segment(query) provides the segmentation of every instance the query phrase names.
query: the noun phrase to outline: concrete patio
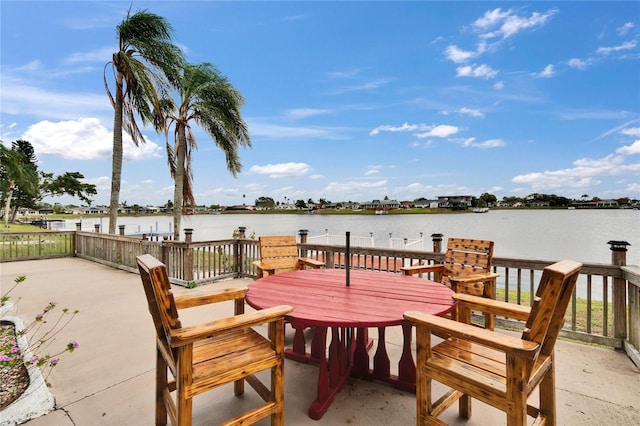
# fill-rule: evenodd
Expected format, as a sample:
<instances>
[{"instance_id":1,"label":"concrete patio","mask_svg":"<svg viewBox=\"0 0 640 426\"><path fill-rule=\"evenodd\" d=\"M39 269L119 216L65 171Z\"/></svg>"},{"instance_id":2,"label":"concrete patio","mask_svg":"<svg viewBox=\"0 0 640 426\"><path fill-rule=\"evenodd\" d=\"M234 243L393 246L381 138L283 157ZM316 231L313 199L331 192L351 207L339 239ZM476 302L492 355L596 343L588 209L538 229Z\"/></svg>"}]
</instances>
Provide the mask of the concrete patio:
<instances>
[{"instance_id":1,"label":"concrete patio","mask_svg":"<svg viewBox=\"0 0 640 426\"><path fill-rule=\"evenodd\" d=\"M64 355L47 380L56 401L56 409L48 414L26 423L31 426L48 425L64 426L81 425L152 425L154 421L154 330L138 275L76 258L0 263L2 292L6 291L18 274L28 277L10 296L15 301L20 297L17 314L25 321L35 316L50 301L59 301L59 308L79 309L80 313L56 339L63 346L70 340L77 340L80 346L74 353ZM637 425L640 421L640 372L625 354L608 349L560 340L556 346L556 374L558 423L562 425ZM286 423L292 425L415 425L415 395L378 383L354 380L339 393L330 409L320 421L313 421L307 415L308 404L314 399L318 367L286 360L285 383ZM236 411L259 400L250 388L242 398L235 398L231 388L224 387L196 397L194 409L194 425L212 425L234 415ZM466 422L457 417L457 408L452 407L441 418L449 424L486 425L505 424L503 413L474 400L473 417ZM185 323L194 323L233 313L230 303L214 307L200 308L180 313ZM402 337L398 327L387 334L388 345L397 349L397 353L390 352L391 359L398 359ZM230 280L207 286L228 287L246 286L250 280ZM175 289L175 294L198 290ZM8 422L0 411L0 425Z\"/></svg>"}]
</instances>

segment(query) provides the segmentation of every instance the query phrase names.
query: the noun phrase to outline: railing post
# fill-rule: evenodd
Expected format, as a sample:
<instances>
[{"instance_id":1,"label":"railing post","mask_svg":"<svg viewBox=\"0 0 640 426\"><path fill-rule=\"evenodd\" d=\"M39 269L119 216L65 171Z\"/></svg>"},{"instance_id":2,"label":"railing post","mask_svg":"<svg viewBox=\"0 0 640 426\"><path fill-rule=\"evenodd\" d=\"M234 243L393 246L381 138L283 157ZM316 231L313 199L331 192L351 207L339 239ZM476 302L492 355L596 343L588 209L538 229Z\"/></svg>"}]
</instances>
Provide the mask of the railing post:
<instances>
[{"instance_id":1,"label":"railing post","mask_svg":"<svg viewBox=\"0 0 640 426\"><path fill-rule=\"evenodd\" d=\"M626 281L620 277L614 277L613 282L613 329L614 337L620 339L626 339L627 335L626 312ZM608 241L612 254L611 261L614 266L626 266L626 254L627 250L626 246L631 245L625 241L613 241Z\"/></svg>"},{"instance_id":2,"label":"railing post","mask_svg":"<svg viewBox=\"0 0 640 426\"><path fill-rule=\"evenodd\" d=\"M308 230L304 229L299 229L298 234L300 238L300 243L303 244L307 244ZM300 252L300 256L303 257L308 257L307 250L304 250Z\"/></svg>"},{"instance_id":3,"label":"railing post","mask_svg":"<svg viewBox=\"0 0 640 426\"><path fill-rule=\"evenodd\" d=\"M94 224L94 232L96 233L100 233L100 224Z\"/></svg>"},{"instance_id":4,"label":"railing post","mask_svg":"<svg viewBox=\"0 0 640 426\"><path fill-rule=\"evenodd\" d=\"M81 228L82 222L77 222L75 223L76 229L76 231L81 231Z\"/></svg>"},{"instance_id":5,"label":"railing post","mask_svg":"<svg viewBox=\"0 0 640 426\"><path fill-rule=\"evenodd\" d=\"M184 228L185 236L185 243L184 252L183 279L188 282L193 281L193 253L190 247L192 240L193 229L189 228Z\"/></svg>"},{"instance_id":6,"label":"railing post","mask_svg":"<svg viewBox=\"0 0 640 426\"><path fill-rule=\"evenodd\" d=\"M125 234L125 225L119 225L119 234L120 236L124 236Z\"/></svg>"},{"instance_id":7,"label":"railing post","mask_svg":"<svg viewBox=\"0 0 640 426\"><path fill-rule=\"evenodd\" d=\"M238 278L242 276L244 265L243 258L244 260L244 241L246 237L246 227L240 226L238 229L238 237L235 241L234 246L234 269L236 274Z\"/></svg>"},{"instance_id":8,"label":"railing post","mask_svg":"<svg viewBox=\"0 0 640 426\"><path fill-rule=\"evenodd\" d=\"M161 261L166 265L169 270L170 273L173 272L170 263L170 246L167 240L163 240L161 244ZM146 247L147 247L145 244L145 253L147 252Z\"/></svg>"},{"instance_id":9,"label":"railing post","mask_svg":"<svg viewBox=\"0 0 640 426\"><path fill-rule=\"evenodd\" d=\"M443 234L439 233L433 233L435 234L431 234L433 245L433 252L436 253L441 253L442 251L442 247L441 245Z\"/></svg>"}]
</instances>

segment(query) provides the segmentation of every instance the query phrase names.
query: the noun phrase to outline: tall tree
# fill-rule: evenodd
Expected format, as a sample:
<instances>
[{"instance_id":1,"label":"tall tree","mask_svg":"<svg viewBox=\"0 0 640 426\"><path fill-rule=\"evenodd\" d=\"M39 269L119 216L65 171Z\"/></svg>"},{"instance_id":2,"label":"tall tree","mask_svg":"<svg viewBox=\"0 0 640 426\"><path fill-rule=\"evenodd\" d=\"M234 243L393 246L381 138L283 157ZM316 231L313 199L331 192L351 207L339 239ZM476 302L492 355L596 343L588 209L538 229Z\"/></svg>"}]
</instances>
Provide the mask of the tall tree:
<instances>
[{"instance_id":1,"label":"tall tree","mask_svg":"<svg viewBox=\"0 0 640 426\"><path fill-rule=\"evenodd\" d=\"M167 140L167 152L171 174L175 183L174 190L173 213L174 239L180 239L181 215L192 213L195 206L195 197L193 193L193 172L191 168L191 153L197 146L191 123L199 125L213 140L216 146L224 152L228 171L235 177L242 167L238 153L238 146L252 147L247 126L242 118L240 110L244 102L242 95L234 87L214 66L208 63L185 66L178 87L179 103L169 98L163 100L162 111L165 116L167 137L170 127L174 126L174 139L173 146Z\"/></svg>"},{"instance_id":2,"label":"tall tree","mask_svg":"<svg viewBox=\"0 0 640 426\"><path fill-rule=\"evenodd\" d=\"M104 82L107 93L115 111L114 116L112 164L112 181L110 201L109 233L114 234L116 229L120 190L123 155L122 132L127 131L136 146L144 142L144 138L137 124L135 113L139 115L144 125L162 116L153 113L159 106L159 101L169 87L177 83L181 69L184 63L183 52L173 44L171 34L173 30L170 24L162 17L143 10L132 15L129 10L126 17L116 28L119 50L113 54L112 60L105 65ZM107 81L106 70L110 64L115 78L115 87L112 93ZM153 123L158 127L162 127L164 123Z\"/></svg>"},{"instance_id":3,"label":"tall tree","mask_svg":"<svg viewBox=\"0 0 640 426\"><path fill-rule=\"evenodd\" d=\"M18 208L23 207L36 209L40 206L43 197L66 195L77 197L89 205L92 203L89 196L97 194L96 185L81 182L84 177L80 172L67 172L55 177L53 173L46 173L38 170L37 158L30 142L22 140L12 141L12 149L10 150L2 146L2 152L0 158L0 185L4 199L4 215L6 223L14 221Z\"/></svg>"},{"instance_id":4,"label":"tall tree","mask_svg":"<svg viewBox=\"0 0 640 426\"><path fill-rule=\"evenodd\" d=\"M0 141L0 186L2 190L4 205L4 217L5 227L9 223L12 199L16 196L16 192L22 192L30 194L37 192L38 181L37 172L37 166L32 161L35 157L21 151L22 144L12 143L12 149L7 148Z\"/></svg>"}]
</instances>

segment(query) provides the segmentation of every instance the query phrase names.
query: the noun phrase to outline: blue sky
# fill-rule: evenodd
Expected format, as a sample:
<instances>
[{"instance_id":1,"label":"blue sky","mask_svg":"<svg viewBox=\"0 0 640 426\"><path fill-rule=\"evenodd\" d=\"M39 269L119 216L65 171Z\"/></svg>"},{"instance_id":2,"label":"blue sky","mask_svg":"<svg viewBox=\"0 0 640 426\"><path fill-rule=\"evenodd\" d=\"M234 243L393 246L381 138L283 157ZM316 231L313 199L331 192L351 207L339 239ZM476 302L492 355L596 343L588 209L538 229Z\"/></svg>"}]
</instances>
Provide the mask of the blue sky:
<instances>
[{"instance_id":1,"label":"blue sky","mask_svg":"<svg viewBox=\"0 0 640 426\"><path fill-rule=\"evenodd\" d=\"M226 169L223 154L203 132L196 131L198 146L193 168L197 203L231 205L266 196L280 202L296 200L364 201L386 197L403 200L451 195L525 196L535 192L578 198L585 194L602 198L640 197L640 2L566 2L269 2L132 2L132 11L145 9L165 17L173 25L175 42L185 50L189 63L213 62L246 98L242 113L249 127L253 148L239 150L243 171L234 179ZM80 171L99 191L93 204L109 204L113 111L103 88L103 72L117 46L115 27L123 20L131 1L1 1L0 134L4 144L21 138L33 143L43 172ZM174 196L164 150L165 138L146 128L147 144L137 148L126 141L121 200L133 204L163 204ZM65 203L79 201L64 197L50 200Z\"/></svg>"}]
</instances>

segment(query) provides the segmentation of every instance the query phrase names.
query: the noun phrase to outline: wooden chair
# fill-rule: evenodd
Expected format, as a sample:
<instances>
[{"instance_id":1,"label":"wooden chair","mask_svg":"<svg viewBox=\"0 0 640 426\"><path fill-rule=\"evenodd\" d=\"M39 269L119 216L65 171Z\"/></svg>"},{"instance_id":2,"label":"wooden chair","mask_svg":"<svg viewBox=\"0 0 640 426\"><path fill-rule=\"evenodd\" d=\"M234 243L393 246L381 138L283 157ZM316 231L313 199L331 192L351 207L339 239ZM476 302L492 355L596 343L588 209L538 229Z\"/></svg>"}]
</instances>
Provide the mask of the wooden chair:
<instances>
[{"instance_id":1,"label":"wooden chair","mask_svg":"<svg viewBox=\"0 0 640 426\"><path fill-rule=\"evenodd\" d=\"M454 292L470 294L495 299L495 282L499 274L491 272L494 245L494 241L454 238L449 238L443 263L431 265L415 265L400 268L407 275L411 275L427 273L434 273L434 280L450 287ZM485 328L493 330L494 326L494 316L490 314L485 314Z\"/></svg>"},{"instance_id":2,"label":"wooden chair","mask_svg":"<svg viewBox=\"0 0 640 426\"><path fill-rule=\"evenodd\" d=\"M567 260L551 265L544 269L532 308L458 293L454 297L461 307L460 316L466 323L458 322L420 312L405 312L404 318L416 324L417 364L417 425L442 424L437 417L459 399L459 415L468 419L471 415L471 397L506 412L508 426L525 425L528 415L536 418L536 424L554 425L556 421L555 398L554 345L562 327L567 307L572 295L582 264ZM471 309L490 310L496 314L526 321L525 328L520 338L468 325ZM432 399L431 380L439 381L452 389L436 401ZM539 386L539 408L527 405L527 398ZM431 333L450 336L441 343L431 348Z\"/></svg>"},{"instance_id":3,"label":"wooden chair","mask_svg":"<svg viewBox=\"0 0 640 426\"><path fill-rule=\"evenodd\" d=\"M318 268L325 266L324 262L309 258L299 257L296 239L295 235L288 235L284 236L263 236L259 237L260 260L253 262L257 269L257 278L261 278L265 275L269 275L287 271L304 269L305 267Z\"/></svg>"},{"instance_id":4,"label":"wooden chair","mask_svg":"<svg viewBox=\"0 0 640 426\"><path fill-rule=\"evenodd\" d=\"M245 379L266 402L224 424L245 425L270 416L272 425L284 425L284 378L283 374L284 352L284 315L292 310L290 306L280 306L250 313L244 313L244 298L246 289L228 289L197 296L186 295L174 297L168 279L166 266L150 255L137 256L137 262L152 318L157 332L156 377L156 425L167 425L167 413L173 425L192 425L192 398L196 395L233 381L235 395L243 395ZM198 325L183 327L178 316L178 309L231 300L235 300L235 316L214 320ZM269 389L253 375L267 369L271 369L271 381ZM268 324L268 338L264 337L252 328L261 324ZM168 369L174 380L168 381Z\"/></svg>"}]
</instances>

